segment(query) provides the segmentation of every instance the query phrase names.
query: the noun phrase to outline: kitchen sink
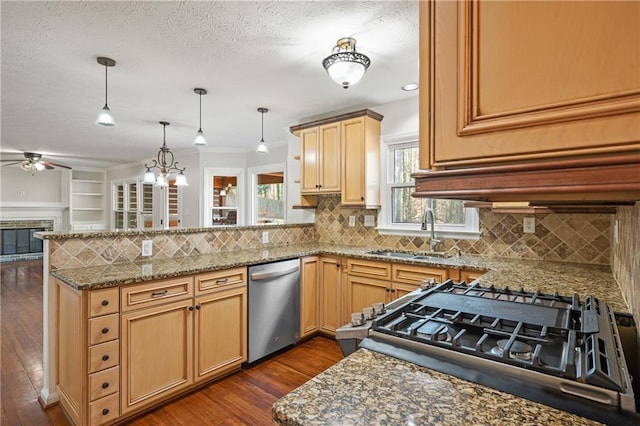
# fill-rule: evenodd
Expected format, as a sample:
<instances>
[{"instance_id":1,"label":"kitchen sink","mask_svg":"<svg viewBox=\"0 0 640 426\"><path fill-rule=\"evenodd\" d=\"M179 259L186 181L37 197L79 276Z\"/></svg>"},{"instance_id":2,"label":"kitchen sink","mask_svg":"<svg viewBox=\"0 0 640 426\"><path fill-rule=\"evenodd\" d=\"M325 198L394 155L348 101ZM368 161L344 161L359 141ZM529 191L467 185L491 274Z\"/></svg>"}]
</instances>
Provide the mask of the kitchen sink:
<instances>
[{"instance_id":1,"label":"kitchen sink","mask_svg":"<svg viewBox=\"0 0 640 426\"><path fill-rule=\"evenodd\" d=\"M414 253L410 252L400 252L388 250L374 250L365 253L368 254L392 258L404 259L419 260L423 260L427 261L432 260L439 260L445 258L451 257L453 253L445 252L423 252L419 254Z\"/></svg>"}]
</instances>

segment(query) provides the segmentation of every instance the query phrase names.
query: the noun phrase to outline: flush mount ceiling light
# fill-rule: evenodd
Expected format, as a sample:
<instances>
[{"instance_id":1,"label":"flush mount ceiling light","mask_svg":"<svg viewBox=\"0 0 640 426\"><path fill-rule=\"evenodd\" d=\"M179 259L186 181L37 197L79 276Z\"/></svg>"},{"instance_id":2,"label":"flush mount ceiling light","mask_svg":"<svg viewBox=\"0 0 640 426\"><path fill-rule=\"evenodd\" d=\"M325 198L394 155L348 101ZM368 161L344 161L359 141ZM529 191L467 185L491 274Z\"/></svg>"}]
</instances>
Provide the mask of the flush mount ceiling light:
<instances>
[{"instance_id":1,"label":"flush mount ceiling light","mask_svg":"<svg viewBox=\"0 0 640 426\"><path fill-rule=\"evenodd\" d=\"M404 85L400 88L404 91L414 91L418 89L419 88L419 84L417 83L409 83Z\"/></svg>"},{"instance_id":2,"label":"flush mount ceiling light","mask_svg":"<svg viewBox=\"0 0 640 426\"><path fill-rule=\"evenodd\" d=\"M108 86L107 71L109 67L114 67L116 63L113 59L105 57L98 57L97 62L105 67L105 104L98 116L95 124L104 126L111 127L116 125L113 117L107 103Z\"/></svg>"},{"instance_id":3,"label":"flush mount ceiling light","mask_svg":"<svg viewBox=\"0 0 640 426\"><path fill-rule=\"evenodd\" d=\"M332 79L346 89L352 85L358 83L368 68L371 62L366 55L356 52L356 40L350 37L346 37L338 40L332 51L332 54L325 58L322 62L324 68Z\"/></svg>"},{"instance_id":4,"label":"flush mount ceiling light","mask_svg":"<svg viewBox=\"0 0 640 426\"><path fill-rule=\"evenodd\" d=\"M269 152L265 142L264 139L264 114L268 112L268 108L260 107L256 110L261 113L262 119L262 128L261 139L259 143L258 147L256 151L257 153L266 154Z\"/></svg>"},{"instance_id":5,"label":"flush mount ceiling light","mask_svg":"<svg viewBox=\"0 0 640 426\"><path fill-rule=\"evenodd\" d=\"M169 174L175 171L178 173L175 179L175 186L188 186L184 172L186 168L179 168L173 154L166 145L166 126L170 125L170 123L165 121L158 122L163 126L163 143L157 155L157 159L154 159L151 165L145 164L146 170L143 180L144 183L153 183L157 186L167 186L169 181ZM157 168L159 172L157 177L154 175L153 168Z\"/></svg>"},{"instance_id":6,"label":"flush mount ceiling light","mask_svg":"<svg viewBox=\"0 0 640 426\"><path fill-rule=\"evenodd\" d=\"M199 128L196 134L193 144L195 146L207 146L208 144L206 140L201 127L202 107L202 95L207 95L207 90L202 88L194 88L193 91L199 95L200 103L200 111Z\"/></svg>"}]
</instances>

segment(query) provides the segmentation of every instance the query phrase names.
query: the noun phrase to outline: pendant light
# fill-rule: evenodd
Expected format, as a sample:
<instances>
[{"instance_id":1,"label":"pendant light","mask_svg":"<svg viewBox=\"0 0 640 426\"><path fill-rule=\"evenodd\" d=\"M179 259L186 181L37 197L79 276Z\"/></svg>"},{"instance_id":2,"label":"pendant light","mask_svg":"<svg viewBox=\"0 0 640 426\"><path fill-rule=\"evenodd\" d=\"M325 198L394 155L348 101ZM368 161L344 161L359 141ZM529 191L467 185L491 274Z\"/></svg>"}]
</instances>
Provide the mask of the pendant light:
<instances>
[{"instance_id":1,"label":"pendant light","mask_svg":"<svg viewBox=\"0 0 640 426\"><path fill-rule=\"evenodd\" d=\"M260 107L256 110L261 113L262 119L262 126L261 139L257 148L256 152L261 154L265 154L269 153L268 149L264 140L264 114L268 112L268 108Z\"/></svg>"},{"instance_id":2,"label":"pendant light","mask_svg":"<svg viewBox=\"0 0 640 426\"><path fill-rule=\"evenodd\" d=\"M350 37L346 37L338 40L332 51L332 54L327 57L322 61L322 65L329 75L336 83L341 85L346 89L352 85L358 83L368 68L371 62L366 55L356 52L356 40Z\"/></svg>"},{"instance_id":3,"label":"pendant light","mask_svg":"<svg viewBox=\"0 0 640 426\"><path fill-rule=\"evenodd\" d=\"M98 57L97 62L105 67L105 104L98 116L95 124L110 127L116 126L114 119L108 106L107 98L108 92L108 86L107 71L109 67L114 67L116 63L113 59L105 57Z\"/></svg>"},{"instance_id":4,"label":"pendant light","mask_svg":"<svg viewBox=\"0 0 640 426\"><path fill-rule=\"evenodd\" d=\"M169 174L174 171L179 173L178 174L175 179L175 186L188 186L184 172L186 168L179 168L172 152L166 145L166 126L170 125L170 123L165 121L158 122L163 126L163 143L157 155L157 159L154 159L151 165L145 164L146 170L143 180L144 183L153 183L157 186L167 186L169 181ZM156 177L151 169L158 168L159 170L158 176Z\"/></svg>"},{"instance_id":5,"label":"pendant light","mask_svg":"<svg viewBox=\"0 0 640 426\"><path fill-rule=\"evenodd\" d=\"M202 88L193 88L194 92L199 95L200 103L200 115L199 128L196 134L193 144L195 146L207 146L208 144L206 140L201 127L202 107L202 95L207 95L207 90Z\"/></svg>"}]
</instances>

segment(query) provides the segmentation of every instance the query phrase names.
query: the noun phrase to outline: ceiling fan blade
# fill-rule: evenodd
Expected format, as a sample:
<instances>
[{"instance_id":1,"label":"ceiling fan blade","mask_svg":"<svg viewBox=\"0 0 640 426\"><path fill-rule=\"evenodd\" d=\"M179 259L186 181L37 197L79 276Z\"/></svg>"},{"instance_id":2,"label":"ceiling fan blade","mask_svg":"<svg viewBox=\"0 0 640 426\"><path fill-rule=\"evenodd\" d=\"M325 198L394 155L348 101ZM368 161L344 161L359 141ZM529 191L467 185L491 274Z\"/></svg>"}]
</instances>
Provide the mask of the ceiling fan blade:
<instances>
[{"instance_id":1,"label":"ceiling fan blade","mask_svg":"<svg viewBox=\"0 0 640 426\"><path fill-rule=\"evenodd\" d=\"M41 162L46 166L50 166L46 168L53 168L53 166L67 169L71 170L72 168L68 166L52 162L44 161Z\"/></svg>"},{"instance_id":2,"label":"ceiling fan blade","mask_svg":"<svg viewBox=\"0 0 640 426\"><path fill-rule=\"evenodd\" d=\"M25 160L20 161L10 160L0 160L0 161L4 162L9 161L13 161L13 162L6 164L3 165L5 166L9 166L22 163L22 161L24 161Z\"/></svg>"},{"instance_id":3,"label":"ceiling fan blade","mask_svg":"<svg viewBox=\"0 0 640 426\"><path fill-rule=\"evenodd\" d=\"M24 159L1 159L0 162L18 162L25 161Z\"/></svg>"},{"instance_id":4,"label":"ceiling fan blade","mask_svg":"<svg viewBox=\"0 0 640 426\"><path fill-rule=\"evenodd\" d=\"M46 163L44 164L45 168L45 169L50 170L54 169L54 167Z\"/></svg>"}]
</instances>

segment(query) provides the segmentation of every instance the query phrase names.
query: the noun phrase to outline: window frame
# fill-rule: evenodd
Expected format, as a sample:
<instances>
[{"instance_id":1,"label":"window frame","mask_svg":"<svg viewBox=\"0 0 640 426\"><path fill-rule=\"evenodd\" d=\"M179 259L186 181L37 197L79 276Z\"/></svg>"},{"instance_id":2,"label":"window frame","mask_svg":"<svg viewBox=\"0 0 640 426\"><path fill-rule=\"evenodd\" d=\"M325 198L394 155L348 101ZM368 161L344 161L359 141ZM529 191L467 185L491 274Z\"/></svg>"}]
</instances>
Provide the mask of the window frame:
<instances>
[{"instance_id":1,"label":"window frame","mask_svg":"<svg viewBox=\"0 0 640 426\"><path fill-rule=\"evenodd\" d=\"M259 174L282 170L284 178L283 183L283 202L284 212L283 223L287 224L287 177L286 162L258 166L248 168L248 173L251 177L250 200L250 225L257 225L257 179Z\"/></svg>"},{"instance_id":2,"label":"window frame","mask_svg":"<svg viewBox=\"0 0 640 426\"><path fill-rule=\"evenodd\" d=\"M397 184L393 182L394 176L394 150L419 146L417 133L413 132L404 134L389 136L381 138L382 149L381 162L381 208L378 215L378 225L376 229L380 234L387 235L421 236L427 238L430 234L430 225L428 230L420 230L421 224L392 223L392 187L414 186L414 184ZM437 238L449 238L475 240L480 239L479 218L478 208L465 208L465 225L447 224L436 224L435 229Z\"/></svg>"}]
</instances>

